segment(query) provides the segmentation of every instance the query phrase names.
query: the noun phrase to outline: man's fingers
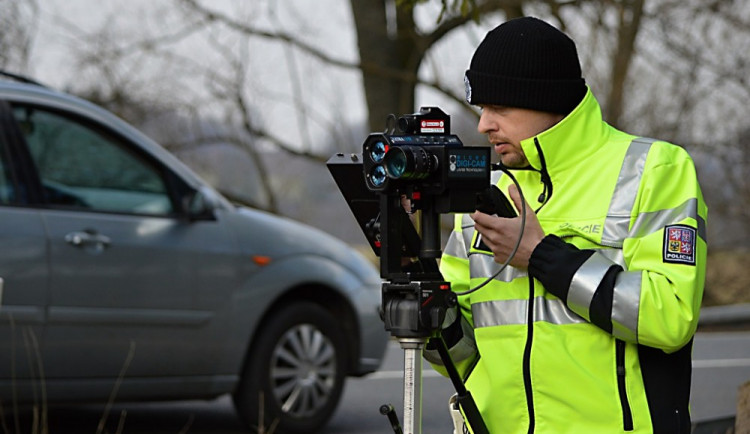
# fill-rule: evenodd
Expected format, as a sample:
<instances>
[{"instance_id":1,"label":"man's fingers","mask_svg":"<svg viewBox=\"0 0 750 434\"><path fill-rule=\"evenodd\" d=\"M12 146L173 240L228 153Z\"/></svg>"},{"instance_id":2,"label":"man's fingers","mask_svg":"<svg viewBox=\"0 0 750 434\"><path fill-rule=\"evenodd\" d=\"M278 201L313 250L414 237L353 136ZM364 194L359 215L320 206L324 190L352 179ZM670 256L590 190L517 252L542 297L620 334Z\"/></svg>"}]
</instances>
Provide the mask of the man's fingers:
<instances>
[{"instance_id":1,"label":"man's fingers","mask_svg":"<svg viewBox=\"0 0 750 434\"><path fill-rule=\"evenodd\" d=\"M477 211L470 216L474 221L476 230L483 234L484 239L491 242L497 238L503 236L504 230L502 219L495 216L491 216Z\"/></svg>"},{"instance_id":2,"label":"man's fingers","mask_svg":"<svg viewBox=\"0 0 750 434\"><path fill-rule=\"evenodd\" d=\"M478 211L475 211L471 216L475 223L475 229L481 229L479 228L488 229L493 228L493 224L498 217L488 215Z\"/></svg>"}]
</instances>

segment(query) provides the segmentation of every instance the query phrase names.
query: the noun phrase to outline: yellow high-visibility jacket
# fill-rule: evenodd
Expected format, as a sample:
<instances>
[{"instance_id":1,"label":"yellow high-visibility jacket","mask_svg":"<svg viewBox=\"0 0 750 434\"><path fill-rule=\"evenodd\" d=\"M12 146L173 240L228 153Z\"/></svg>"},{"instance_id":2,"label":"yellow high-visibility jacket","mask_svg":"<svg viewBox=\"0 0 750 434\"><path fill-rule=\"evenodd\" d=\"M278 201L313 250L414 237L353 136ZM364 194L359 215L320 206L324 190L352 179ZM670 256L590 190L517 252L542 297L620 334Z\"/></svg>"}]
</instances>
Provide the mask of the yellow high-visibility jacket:
<instances>
[{"instance_id":1,"label":"yellow high-visibility jacket","mask_svg":"<svg viewBox=\"0 0 750 434\"><path fill-rule=\"evenodd\" d=\"M528 271L510 266L477 291L459 297L459 316L443 331L452 356L492 434L531 433L689 433L690 427L689 404L692 340L696 330L705 277L707 212L692 160L682 148L665 142L640 138L619 131L603 122L599 106L590 90L578 106L556 126L520 143L532 167L513 172L547 235L533 253ZM447 242L441 262L441 272L457 293L481 284L500 267L482 247L468 215L457 215L455 228ZM511 179L503 175L497 184L506 195ZM438 356L428 350L424 355L440 371Z\"/></svg>"}]
</instances>

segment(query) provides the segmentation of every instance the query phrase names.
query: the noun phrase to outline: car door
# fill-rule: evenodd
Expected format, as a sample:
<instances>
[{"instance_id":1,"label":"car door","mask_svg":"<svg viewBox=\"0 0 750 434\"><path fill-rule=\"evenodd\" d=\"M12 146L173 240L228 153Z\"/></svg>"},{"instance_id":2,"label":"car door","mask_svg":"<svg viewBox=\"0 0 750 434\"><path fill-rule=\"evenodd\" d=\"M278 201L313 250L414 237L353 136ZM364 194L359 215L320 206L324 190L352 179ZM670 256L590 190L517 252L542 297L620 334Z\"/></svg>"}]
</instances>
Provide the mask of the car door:
<instances>
[{"instance_id":1,"label":"car door","mask_svg":"<svg viewBox=\"0 0 750 434\"><path fill-rule=\"evenodd\" d=\"M38 384L40 379L39 358L47 295L48 269L45 229L38 211L29 207L27 159L23 159L18 153L22 140L21 132L13 121L9 105L0 99L0 277L2 281L0 288L0 396L7 397L18 392L22 385L31 383Z\"/></svg>"},{"instance_id":2,"label":"car door","mask_svg":"<svg viewBox=\"0 0 750 434\"><path fill-rule=\"evenodd\" d=\"M158 160L114 132L90 120L39 106L14 104L16 118L24 128L26 141L38 172L44 199L38 214L48 234L50 279L47 317L42 348L45 373L48 379L85 377L104 378L116 377L123 368L129 377L161 377L210 374L212 369L211 357L221 343L222 319L215 303L203 303L204 294L214 291L228 294L237 283L237 246L225 228L215 219L189 221L181 212L180 204L185 187L172 171Z\"/></svg>"}]
</instances>

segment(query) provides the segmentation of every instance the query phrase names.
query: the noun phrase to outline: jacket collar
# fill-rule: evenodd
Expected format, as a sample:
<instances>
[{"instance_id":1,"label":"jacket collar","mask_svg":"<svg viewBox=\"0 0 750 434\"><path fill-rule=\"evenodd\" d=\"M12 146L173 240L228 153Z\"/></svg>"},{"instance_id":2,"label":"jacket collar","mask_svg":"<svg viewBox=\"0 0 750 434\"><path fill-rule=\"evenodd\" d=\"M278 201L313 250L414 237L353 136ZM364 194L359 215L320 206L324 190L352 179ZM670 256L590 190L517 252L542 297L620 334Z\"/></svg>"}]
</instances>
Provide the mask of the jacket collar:
<instances>
[{"instance_id":1,"label":"jacket collar","mask_svg":"<svg viewBox=\"0 0 750 434\"><path fill-rule=\"evenodd\" d=\"M561 172L580 163L593 155L595 151L605 144L609 131L602 119L600 106L589 88L579 105L567 116L554 126L533 137L521 141L521 146L532 169L541 171L544 167L552 179ZM540 149L543 155L539 154Z\"/></svg>"}]
</instances>

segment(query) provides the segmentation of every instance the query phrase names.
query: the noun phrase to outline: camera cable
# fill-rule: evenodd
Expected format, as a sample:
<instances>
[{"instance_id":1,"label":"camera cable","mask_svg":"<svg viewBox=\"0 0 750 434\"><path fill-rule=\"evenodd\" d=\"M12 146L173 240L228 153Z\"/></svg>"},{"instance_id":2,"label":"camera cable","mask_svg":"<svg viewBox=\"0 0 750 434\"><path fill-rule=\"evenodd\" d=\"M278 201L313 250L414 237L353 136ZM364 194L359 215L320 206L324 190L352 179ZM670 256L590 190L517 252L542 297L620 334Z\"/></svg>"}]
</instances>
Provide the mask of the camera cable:
<instances>
[{"instance_id":1,"label":"camera cable","mask_svg":"<svg viewBox=\"0 0 750 434\"><path fill-rule=\"evenodd\" d=\"M523 237L526 221L526 214L527 206L520 184L510 171L501 164L492 164L492 170L500 170L511 179L511 180L516 186L518 190L522 205L521 216L521 230L512 250L506 261L501 265L499 269L484 281L478 285L465 291L455 292L456 296L468 295L482 288L492 281L506 269L517 252Z\"/></svg>"}]
</instances>

